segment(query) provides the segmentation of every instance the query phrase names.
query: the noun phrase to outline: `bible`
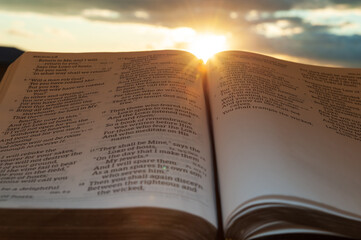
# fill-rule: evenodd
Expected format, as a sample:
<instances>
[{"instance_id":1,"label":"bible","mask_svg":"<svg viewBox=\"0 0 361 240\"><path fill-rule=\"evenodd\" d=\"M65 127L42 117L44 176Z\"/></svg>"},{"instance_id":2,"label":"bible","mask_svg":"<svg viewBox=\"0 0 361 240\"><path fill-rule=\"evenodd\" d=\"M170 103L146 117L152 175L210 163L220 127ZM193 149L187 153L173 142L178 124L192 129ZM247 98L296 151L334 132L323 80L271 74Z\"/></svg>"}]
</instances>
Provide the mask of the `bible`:
<instances>
[{"instance_id":1,"label":"bible","mask_svg":"<svg viewBox=\"0 0 361 240\"><path fill-rule=\"evenodd\" d=\"M217 54L205 64L186 51L165 50L158 51L111 53L60 53L26 52L9 67L2 80L0 89L0 235L2 239L68 238L93 239L252 239L290 234L309 234L338 237L361 238L361 69L320 67L285 61L254 53L239 51L226 51Z\"/></svg>"}]
</instances>

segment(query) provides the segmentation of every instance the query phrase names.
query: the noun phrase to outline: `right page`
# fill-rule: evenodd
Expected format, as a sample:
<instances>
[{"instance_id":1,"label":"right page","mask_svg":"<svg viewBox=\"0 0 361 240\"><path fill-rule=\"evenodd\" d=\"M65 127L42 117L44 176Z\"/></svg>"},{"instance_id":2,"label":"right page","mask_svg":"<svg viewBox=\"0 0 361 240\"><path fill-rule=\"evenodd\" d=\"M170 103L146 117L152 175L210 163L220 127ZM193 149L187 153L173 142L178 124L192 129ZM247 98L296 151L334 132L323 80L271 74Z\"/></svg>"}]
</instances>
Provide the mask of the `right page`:
<instances>
[{"instance_id":1,"label":"right page","mask_svg":"<svg viewBox=\"0 0 361 240\"><path fill-rule=\"evenodd\" d=\"M293 63L255 54L237 51L220 53L207 63L208 73L208 85L215 140L215 146L225 230L229 237L249 238L273 233L312 232L359 236L361 227L361 81L361 70L320 67ZM240 223L239 219L246 216L246 223ZM259 218L252 216L252 212L258 213ZM315 216L324 220L316 222ZM268 217L262 218L262 213Z\"/></svg>"}]
</instances>

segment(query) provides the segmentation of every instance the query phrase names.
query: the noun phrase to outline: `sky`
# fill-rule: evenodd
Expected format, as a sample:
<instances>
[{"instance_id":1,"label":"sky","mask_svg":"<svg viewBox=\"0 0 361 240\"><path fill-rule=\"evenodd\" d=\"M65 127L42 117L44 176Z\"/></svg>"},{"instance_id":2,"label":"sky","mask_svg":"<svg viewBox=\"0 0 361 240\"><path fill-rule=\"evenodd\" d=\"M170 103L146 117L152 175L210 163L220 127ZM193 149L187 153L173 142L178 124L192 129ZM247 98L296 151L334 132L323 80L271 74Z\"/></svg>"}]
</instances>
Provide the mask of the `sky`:
<instances>
[{"instance_id":1,"label":"sky","mask_svg":"<svg viewBox=\"0 0 361 240\"><path fill-rule=\"evenodd\" d=\"M192 52L204 46L215 51L226 50L239 50L256 52L288 60L319 65L351 67L361 67L361 0L317 0L311 1L297 0L192 0L97 0L0 0L0 46L16 47L23 50L38 51L82 52L95 51L135 51L169 49L184 49Z\"/></svg>"}]
</instances>

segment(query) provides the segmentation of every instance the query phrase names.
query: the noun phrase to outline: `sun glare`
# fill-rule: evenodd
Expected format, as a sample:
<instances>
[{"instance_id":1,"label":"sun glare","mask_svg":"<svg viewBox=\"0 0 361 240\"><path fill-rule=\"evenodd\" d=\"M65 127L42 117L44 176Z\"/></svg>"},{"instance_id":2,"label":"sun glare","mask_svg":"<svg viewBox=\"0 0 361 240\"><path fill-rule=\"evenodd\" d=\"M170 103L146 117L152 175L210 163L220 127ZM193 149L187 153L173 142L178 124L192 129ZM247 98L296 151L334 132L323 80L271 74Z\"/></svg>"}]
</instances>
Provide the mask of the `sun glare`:
<instances>
[{"instance_id":1,"label":"sun glare","mask_svg":"<svg viewBox=\"0 0 361 240\"><path fill-rule=\"evenodd\" d=\"M206 34L196 35L195 37L189 44L188 50L199 58L203 60L203 62L207 62L207 60L215 54L221 51L227 50L226 37L221 35Z\"/></svg>"}]
</instances>

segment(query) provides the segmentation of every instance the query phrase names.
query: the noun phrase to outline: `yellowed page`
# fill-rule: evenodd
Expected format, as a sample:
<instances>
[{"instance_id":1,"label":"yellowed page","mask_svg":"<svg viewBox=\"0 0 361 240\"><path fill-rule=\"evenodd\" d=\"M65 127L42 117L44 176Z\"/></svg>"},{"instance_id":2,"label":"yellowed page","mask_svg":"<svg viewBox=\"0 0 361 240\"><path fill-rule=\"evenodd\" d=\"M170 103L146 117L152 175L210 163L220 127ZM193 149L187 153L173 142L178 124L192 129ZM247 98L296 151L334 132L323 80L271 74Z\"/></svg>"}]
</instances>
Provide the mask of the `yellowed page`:
<instances>
[{"instance_id":1,"label":"yellowed page","mask_svg":"<svg viewBox=\"0 0 361 240\"><path fill-rule=\"evenodd\" d=\"M291 203L303 202L305 206L316 208L360 220L361 216L361 157L361 70L317 67L291 63L260 55L242 52L225 52L219 54L208 64L209 92L215 138L216 154L219 176L223 215L225 225L229 224L234 213L255 203L284 201Z\"/></svg>"},{"instance_id":2,"label":"yellowed page","mask_svg":"<svg viewBox=\"0 0 361 240\"><path fill-rule=\"evenodd\" d=\"M212 161L202 81L198 71L199 62L192 54L178 51L160 51L158 52L67 54L45 53L27 53L23 55L0 106L0 190L0 207L13 208L112 208L144 206L170 208L180 210L200 216L216 226Z\"/></svg>"}]
</instances>

